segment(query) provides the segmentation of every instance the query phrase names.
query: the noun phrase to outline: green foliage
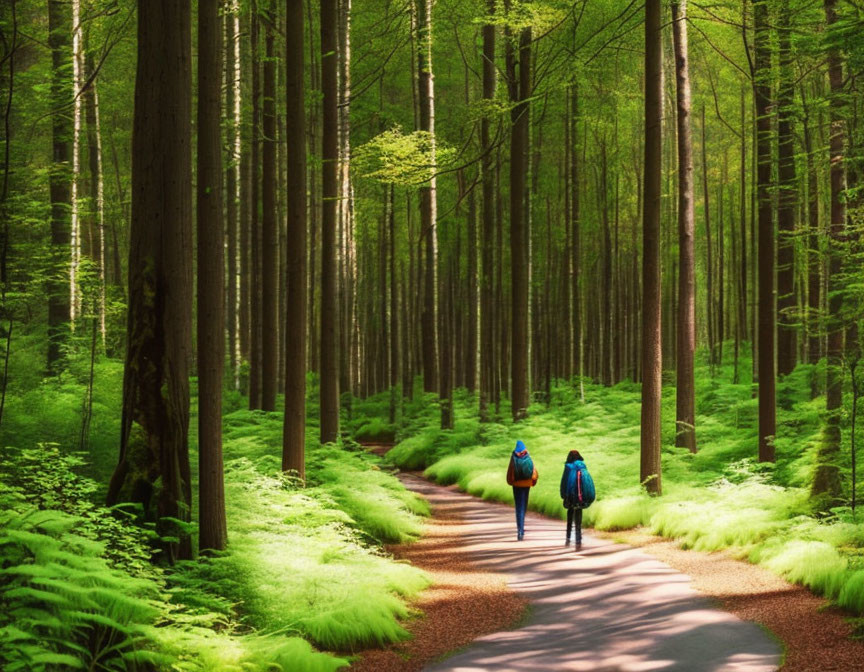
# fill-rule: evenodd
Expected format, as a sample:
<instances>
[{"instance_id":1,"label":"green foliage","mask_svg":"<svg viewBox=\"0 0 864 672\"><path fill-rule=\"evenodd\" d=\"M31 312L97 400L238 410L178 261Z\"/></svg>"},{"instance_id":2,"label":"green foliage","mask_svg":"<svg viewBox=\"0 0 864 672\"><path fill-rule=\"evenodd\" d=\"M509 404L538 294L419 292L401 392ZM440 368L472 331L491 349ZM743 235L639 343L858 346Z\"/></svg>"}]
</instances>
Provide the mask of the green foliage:
<instances>
[{"instance_id":1,"label":"green foliage","mask_svg":"<svg viewBox=\"0 0 864 672\"><path fill-rule=\"evenodd\" d=\"M704 363L697 367L697 455L674 446L675 395L672 386L663 390L663 497L649 498L639 486L640 388L627 381L610 388L586 383L584 404L573 386L563 383L553 387L550 406L532 405L530 417L517 425L498 423L479 424L457 419L457 430L447 433L438 429L437 416L422 413L412 423L413 434L402 440L386 457L401 469L425 469L425 475L443 484L456 484L467 492L493 501L512 502L512 492L504 478L509 455L517 439L524 440L541 475L528 503L536 511L564 518L558 488L566 452L576 448L583 454L597 486L599 500L585 512L585 524L604 530L627 529L642 525L654 533L679 540L683 547L707 551L730 549L822 594L859 614L864 600L864 565L864 530L848 508L836 509L830 517L819 516L809 493L825 398L810 399L812 378L823 374L825 366L802 365L778 385L777 464L761 464L756 461L758 419L749 384L733 382L732 362L725 362L712 379ZM462 398L457 403L457 418L475 416L475 400ZM749 372L750 361L742 358L738 369ZM849 470L848 450L844 450L843 470Z\"/></svg>"},{"instance_id":2,"label":"green foliage","mask_svg":"<svg viewBox=\"0 0 864 672\"><path fill-rule=\"evenodd\" d=\"M419 186L428 181L433 176L435 171L447 167L454 159L456 150L443 144L426 131L416 131L406 134L397 126L375 136L366 143L356 148L353 157L353 166L364 177L401 186Z\"/></svg>"}]
</instances>

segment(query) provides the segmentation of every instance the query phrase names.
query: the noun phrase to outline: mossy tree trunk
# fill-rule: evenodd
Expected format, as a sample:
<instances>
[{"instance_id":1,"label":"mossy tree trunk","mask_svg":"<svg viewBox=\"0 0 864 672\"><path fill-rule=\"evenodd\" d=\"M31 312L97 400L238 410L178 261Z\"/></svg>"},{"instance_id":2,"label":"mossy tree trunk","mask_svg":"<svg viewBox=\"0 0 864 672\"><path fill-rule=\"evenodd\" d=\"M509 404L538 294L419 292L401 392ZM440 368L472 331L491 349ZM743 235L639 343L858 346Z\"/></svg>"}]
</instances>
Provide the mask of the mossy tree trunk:
<instances>
[{"instance_id":1,"label":"mossy tree trunk","mask_svg":"<svg viewBox=\"0 0 864 672\"><path fill-rule=\"evenodd\" d=\"M192 222L191 139L191 12L189 0L153 0L138 7L138 55L134 102L131 224L126 361L124 371L120 457L108 489L108 505L125 500L142 502L148 512L156 484L157 532L164 537L173 536L176 540L163 543L168 561L192 558L191 537L168 519L191 520L191 485L188 444L189 406L189 363L191 355Z\"/></svg>"}]
</instances>

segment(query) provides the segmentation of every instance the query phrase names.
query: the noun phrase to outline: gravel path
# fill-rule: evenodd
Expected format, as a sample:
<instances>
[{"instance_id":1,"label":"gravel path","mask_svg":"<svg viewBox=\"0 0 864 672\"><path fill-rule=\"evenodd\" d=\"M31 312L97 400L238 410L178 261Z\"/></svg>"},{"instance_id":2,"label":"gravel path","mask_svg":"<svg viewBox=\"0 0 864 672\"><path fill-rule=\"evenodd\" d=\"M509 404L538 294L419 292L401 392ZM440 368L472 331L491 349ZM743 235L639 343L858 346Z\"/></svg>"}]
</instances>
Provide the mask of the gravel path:
<instances>
[{"instance_id":1,"label":"gravel path","mask_svg":"<svg viewBox=\"0 0 864 672\"><path fill-rule=\"evenodd\" d=\"M717 607L691 587L690 578L641 550L596 537L586 535L581 553L563 546L563 522L528 513L525 542L516 542L512 507L482 501L451 488L439 487L413 475L400 475L407 486L428 498L436 510L445 509L458 518L458 542L425 549L422 556L440 567L458 567L468 561L473 571L479 569L505 578L510 589L531 602L530 616L520 628L484 635L460 652L425 668L431 672L454 671L590 670L597 672L677 671L696 672L721 671L760 672L778 669L782 647L761 628ZM446 637L462 628L462 616L434 625ZM368 669L417 669L405 667ZM468 620L477 616L469 611Z\"/></svg>"}]
</instances>

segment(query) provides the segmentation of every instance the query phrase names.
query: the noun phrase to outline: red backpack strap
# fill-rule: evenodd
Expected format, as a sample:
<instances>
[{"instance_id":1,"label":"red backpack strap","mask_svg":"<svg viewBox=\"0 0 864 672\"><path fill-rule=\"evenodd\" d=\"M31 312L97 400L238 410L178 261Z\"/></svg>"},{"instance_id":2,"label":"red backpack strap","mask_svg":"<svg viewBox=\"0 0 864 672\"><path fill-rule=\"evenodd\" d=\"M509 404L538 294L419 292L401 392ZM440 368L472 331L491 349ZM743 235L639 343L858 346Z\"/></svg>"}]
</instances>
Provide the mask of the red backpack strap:
<instances>
[{"instance_id":1,"label":"red backpack strap","mask_svg":"<svg viewBox=\"0 0 864 672\"><path fill-rule=\"evenodd\" d=\"M577 487L578 499L581 504L583 501L582 487L581 476L581 469L577 469Z\"/></svg>"}]
</instances>

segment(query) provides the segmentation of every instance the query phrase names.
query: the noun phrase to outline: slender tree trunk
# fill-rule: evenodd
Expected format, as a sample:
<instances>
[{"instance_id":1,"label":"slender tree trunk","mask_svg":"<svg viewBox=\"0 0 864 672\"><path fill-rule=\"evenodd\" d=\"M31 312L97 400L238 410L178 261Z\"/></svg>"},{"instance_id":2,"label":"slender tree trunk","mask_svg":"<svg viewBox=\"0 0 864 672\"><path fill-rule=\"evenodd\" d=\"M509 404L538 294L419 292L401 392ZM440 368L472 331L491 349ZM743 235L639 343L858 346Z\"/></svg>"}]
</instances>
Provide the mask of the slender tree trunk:
<instances>
[{"instance_id":1,"label":"slender tree trunk","mask_svg":"<svg viewBox=\"0 0 864 672\"><path fill-rule=\"evenodd\" d=\"M827 499L830 506L836 504L841 494L841 483L838 463L841 449L841 417L843 402L843 373L844 329L841 320L842 302L842 246L845 238L846 210L844 195L846 188L845 146L846 140L843 61L838 46L828 48L828 73L830 85L830 136L829 140L830 162L830 228L828 258L828 314L826 318L828 337L826 379L826 417L822 440L818 448L812 493ZM835 0L823 0L829 37L838 19Z\"/></svg>"},{"instance_id":2,"label":"slender tree trunk","mask_svg":"<svg viewBox=\"0 0 864 672\"><path fill-rule=\"evenodd\" d=\"M238 9L237 0L230 0L225 13L224 26L225 36L224 51L225 103L228 120L226 137L227 159L224 171L225 175L225 210L227 234L227 275L226 320L228 333L229 359L234 389L239 389L239 369L240 359L238 323L238 202L239 165L241 145L240 126L240 112L239 41Z\"/></svg>"},{"instance_id":3,"label":"slender tree trunk","mask_svg":"<svg viewBox=\"0 0 864 672\"><path fill-rule=\"evenodd\" d=\"M223 550L227 542L222 447L222 384L224 356L224 262L222 206L221 121L222 32L219 14L220 0L198 0L198 54L197 233L197 346L198 370L199 519L199 549Z\"/></svg>"},{"instance_id":4,"label":"slender tree trunk","mask_svg":"<svg viewBox=\"0 0 864 672\"><path fill-rule=\"evenodd\" d=\"M90 83L82 93L87 131L89 186L88 228L92 241L90 255L96 268L97 284L94 306L95 317L98 321L102 348L104 352L106 340L105 304L106 300L104 193L101 131L95 67L92 51L89 47L89 33L85 41L84 56L84 80Z\"/></svg>"},{"instance_id":5,"label":"slender tree trunk","mask_svg":"<svg viewBox=\"0 0 864 672\"><path fill-rule=\"evenodd\" d=\"M794 291L794 281L795 277L794 258L795 215L797 206L797 181L795 163L793 130L794 78L790 37L791 29L789 0L783 0L780 13L780 23L778 28L780 63L780 83L777 102L778 114L778 241L777 264L777 305L779 321L777 329L777 367L779 375L784 376L792 372L796 364L796 330L794 326L797 303Z\"/></svg>"},{"instance_id":6,"label":"slender tree trunk","mask_svg":"<svg viewBox=\"0 0 864 672\"><path fill-rule=\"evenodd\" d=\"M439 391L439 352L438 333L440 329L438 322L437 237L437 201L436 182L434 178L419 188L421 238L424 243L424 302L422 323L424 388L426 392ZM432 138L433 154L430 163L434 165L434 89L431 56L432 52L432 0L416 0L416 41L419 116L419 130L429 133Z\"/></svg>"},{"instance_id":7,"label":"slender tree trunk","mask_svg":"<svg viewBox=\"0 0 864 672\"><path fill-rule=\"evenodd\" d=\"M641 446L640 480L650 494L661 495L661 375L662 369L661 314L660 224L662 157L662 77L661 0L646 0L645 13L645 141L643 222L642 381Z\"/></svg>"},{"instance_id":8,"label":"slender tree trunk","mask_svg":"<svg viewBox=\"0 0 864 672\"><path fill-rule=\"evenodd\" d=\"M261 298L259 323L261 331L261 358L260 362L261 394L260 408L264 411L274 411L277 388L278 356L278 270L277 266L278 236L276 221L276 134L274 36L273 25L276 19L273 0L268 0L268 6L266 10L265 57L263 65L262 137L262 170L261 183L262 211L260 235Z\"/></svg>"},{"instance_id":9,"label":"slender tree trunk","mask_svg":"<svg viewBox=\"0 0 864 672\"><path fill-rule=\"evenodd\" d=\"M710 212L710 203L707 170L707 149L705 108L704 103L701 110L701 125L702 145L701 149L702 163L703 213L705 226L707 263L706 268L706 314L708 345L708 357L710 367L713 375L715 360L715 343L716 339L714 327L715 323L714 300L714 270Z\"/></svg>"},{"instance_id":10,"label":"slender tree trunk","mask_svg":"<svg viewBox=\"0 0 864 672\"><path fill-rule=\"evenodd\" d=\"M250 409L262 409L262 316L263 304L262 297L261 240L261 212L259 208L259 195L262 191L261 148L261 100L259 40L259 28L258 5L256 0L252 0L252 10L250 34L251 43L252 91L251 155L250 220L249 230L250 266L249 298L250 302L250 341L249 404Z\"/></svg>"},{"instance_id":11,"label":"slender tree trunk","mask_svg":"<svg viewBox=\"0 0 864 672\"><path fill-rule=\"evenodd\" d=\"M803 132L807 166L808 224L808 247L807 252L808 274L807 278L808 286L807 324L808 342L808 362L815 365L821 357L821 336L822 332L821 315L821 257L820 242L821 234L820 227L819 182L809 121L808 106L806 100L801 100L804 109ZM814 384L812 388L815 397L818 386Z\"/></svg>"},{"instance_id":12,"label":"slender tree trunk","mask_svg":"<svg viewBox=\"0 0 864 672\"><path fill-rule=\"evenodd\" d=\"M677 367L676 408L676 445L696 453L694 366L695 330L694 216L692 142L691 135L691 104L687 26L687 11L686 0L672 0L672 9L676 70L678 177L678 202L679 268L676 363Z\"/></svg>"},{"instance_id":13,"label":"slender tree trunk","mask_svg":"<svg viewBox=\"0 0 864 672\"><path fill-rule=\"evenodd\" d=\"M488 406L493 397L493 391L495 359L493 282L494 276L495 181L490 130L490 118L484 115L481 119L481 132L482 227L480 291L480 381L479 410L481 421L490 421ZM494 100L496 85L495 52L496 25L486 23L482 29L483 46L482 67L483 98L488 101ZM487 11L492 15L495 9L495 0L487 0Z\"/></svg>"},{"instance_id":14,"label":"slender tree trunk","mask_svg":"<svg viewBox=\"0 0 864 672\"><path fill-rule=\"evenodd\" d=\"M168 560L192 558L191 538L168 519L191 520L191 479L188 448L189 401L188 365L191 354L192 253L191 152L191 13L189 0L154 0L138 6L138 50L132 156L132 219L129 265L129 301L119 463L110 481L107 499L109 506L123 500L140 501L148 512L154 489L158 487L156 512L157 532L163 536L176 536L179 540L165 543Z\"/></svg>"},{"instance_id":15,"label":"slender tree trunk","mask_svg":"<svg viewBox=\"0 0 864 672\"><path fill-rule=\"evenodd\" d=\"M303 0L286 0L286 135L288 154L286 181L287 224L287 300L283 326L286 336L285 377L285 409L283 434L282 470L296 472L301 479L305 478L306 363L307 278L306 269L307 200L306 179L306 126L304 102L304 37Z\"/></svg>"},{"instance_id":16,"label":"slender tree trunk","mask_svg":"<svg viewBox=\"0 0 864 672\"><path fill-rule=\"evenodd\" d=\"M321 81L323 98L322 107L322 176L321 301L320 366L320 439L322 443L337 441L339 433L339 354L337 350L338 339L339 313L337 298L336 257L336 237L339 151L338 142L337 85L338 61L338 17L336 0L322 0L320 25L321 39Z\"/></svg>"},{"instance_id":17,"label":"slender tree trunk","mask_svg":"<svg viewBox=\"0 0 864 672\"><path fill-rule=\"evenodd\" d=\"M71 317L71 307L68 281L71 229L72 187L72 142L73 130L71 120L65 109L69 101L71 89L71 50L70 46L71 26L70 4L61 0L48 0L48 40L52 56L51 95L53 160L49 174L51 213L50 279L47 283L48 301L48 337L47 366L49 373L58 374L62 367L63 349L69 337Z\"/></svg>"},{"instance_id":18,"label":"slender tree trunk","mask_svg":"<svg viewBox=\"0 0 864 672\"><path fill-rule=\"evenodd\" d=\"M774 439L776 432L775 365L775 340L776 318L774 279L775 275L775 242L772 212L771 137L770 99L771 93L771 54L770 50L767 5L762 1L754 3L755 55L754 92L757 120L757 138L756 143L757 165L759 272L759 302L758 365L759 387L759 461L775 461Z\"/></svg>"},{"instance_id":19,"label":"slender tree trunk","mask_svg":"<svg viewBox=\"0 0 864 672\"><path fill-rule=\"evenodd\" d=\"M747 304L749 296L747 278L748 269L747 254L746 215L747 211L746 182L746 169L747 165L746 152L746 144L747 134L745 129L746 123L746 106L744 89L742 88L741 96L740 123L741 142L740 149L740 174L739 197L740 257L738 307L738 323L739 339L745 339L748 333ZM736 384L738 381L738 372L736 363Z\"/></svg>"},{"instance_id":20,"label":"slender tree trunk","mask_svg":"<svg viewBox=\"0 0 864 672\"><path fill-rule=\"evenodd\" d=\"M578 135L579 113L578 85L574 82L569 86L570 100L571 149L567 159L570 164L570 204L571 229L572 309L572 319L573 329L571 338L573 367L575 373L580 379L580 390L582 389L583 363L582 306L580 290L581 262L581 219L579 145Z\"/></svg>"},{"instance_id":21,"label":"slender tree trunk","mask_svg":"<svg viewBox=\"0 0 864 672\"><path fill-rule=\"evenodd\" d=\"M396 243L395 186L391 183L388 196L389 204L388 220L389 232L389 267L390 283L389 287L390 299L390 383L391 392L389 420L391 424L396 423L399 413L401 394L399 390L400 378L400 318L398 294L398 282L396 270Z\"/></svg>"}]
</instances>

